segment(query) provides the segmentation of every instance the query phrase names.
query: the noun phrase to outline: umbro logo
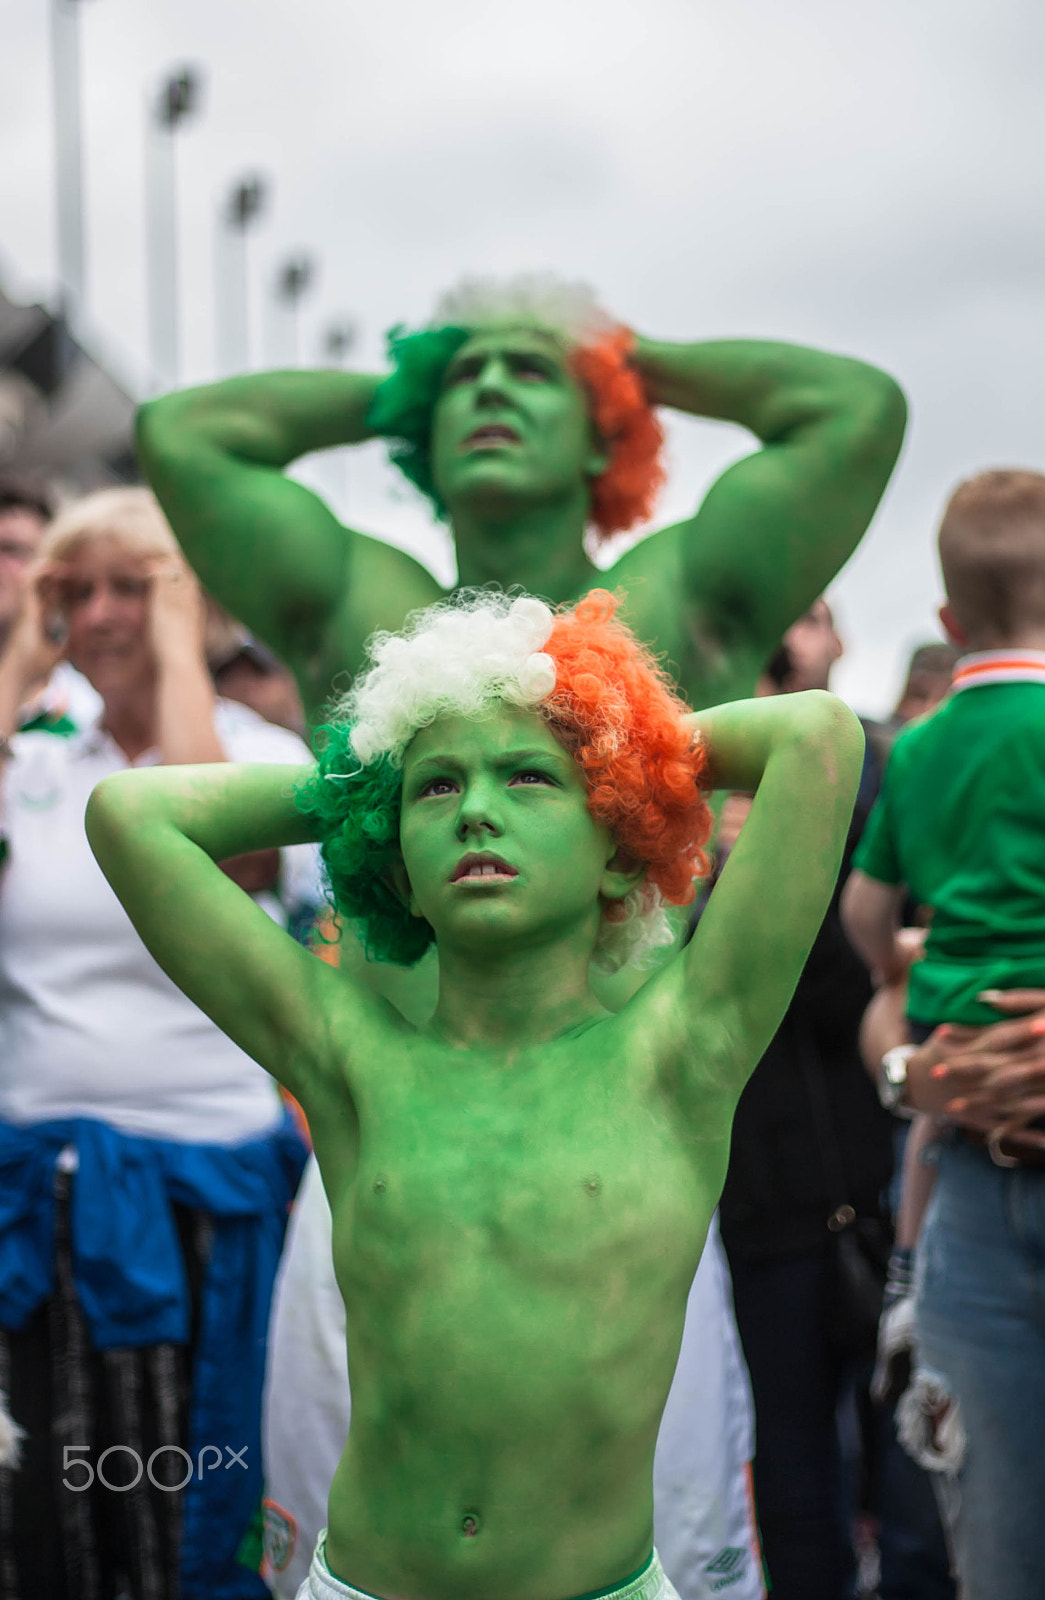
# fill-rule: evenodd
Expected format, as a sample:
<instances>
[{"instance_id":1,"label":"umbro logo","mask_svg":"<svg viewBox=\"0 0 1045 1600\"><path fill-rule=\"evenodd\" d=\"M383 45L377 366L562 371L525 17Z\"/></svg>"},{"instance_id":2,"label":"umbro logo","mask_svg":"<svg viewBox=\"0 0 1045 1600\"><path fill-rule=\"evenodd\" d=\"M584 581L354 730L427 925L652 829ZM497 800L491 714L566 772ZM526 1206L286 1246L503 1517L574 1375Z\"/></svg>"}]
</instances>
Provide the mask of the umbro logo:
<instances>
[{"instance_id":1,"label":"umbro logo","mask_svg":"<svg viewBox=\"0 0 1045 1600\"><path fill-rule=\"evenodd\" d=\"M705 1566L705 1571L710 1574L725 1574L733 1572L744 1559L746 1552L743 1548L725 1547Z\"/></svg>"},{"instance_id":2,"label":"umbro logo","mask_svg":"<svg viewBox=\"0 0 1045 1600\"><path fill-rule=\"evenodd\" d=\"M710 1584L710 1590L715 1593L728 1588L742 1579L748 1553L744 1548L727 1546L717 1553L705 1567L705 1573L716 1580Z\"/></svg>"}]
</instances>

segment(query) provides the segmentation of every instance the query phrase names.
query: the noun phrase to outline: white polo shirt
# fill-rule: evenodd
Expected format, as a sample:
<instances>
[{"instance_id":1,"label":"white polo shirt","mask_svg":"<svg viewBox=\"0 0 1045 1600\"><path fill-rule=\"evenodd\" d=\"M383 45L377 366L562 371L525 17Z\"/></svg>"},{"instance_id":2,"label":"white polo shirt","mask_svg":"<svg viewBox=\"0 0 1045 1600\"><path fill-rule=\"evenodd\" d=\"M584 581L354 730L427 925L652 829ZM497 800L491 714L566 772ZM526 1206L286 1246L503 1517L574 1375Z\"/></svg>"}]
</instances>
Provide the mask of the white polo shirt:
<instances>
[{"instance_id":1,"label":"white polo shirt","mask_svg":"<svg viewBox=\"0 0 1045 1600\"><path fill-rule=\"evenodd\" d=\"M83 820L88 799L97 781L129 764L113 740L96 723L69 739L42 732L18 735L2 781L3 830L8 840L8 859L0 874L0 1119L21 1125L74 1116L94 1117L130 1134L195 1143L232 1143L263 1133L276 1125L282 1113L274 1081L175 987L147 952L99 868L87 842ZM303 741L234 702L218 701L215 728L230 761L301 764L310 758ZM148 752L133 765L156 765L157 752Z\"/></svg>"}]
</instances>

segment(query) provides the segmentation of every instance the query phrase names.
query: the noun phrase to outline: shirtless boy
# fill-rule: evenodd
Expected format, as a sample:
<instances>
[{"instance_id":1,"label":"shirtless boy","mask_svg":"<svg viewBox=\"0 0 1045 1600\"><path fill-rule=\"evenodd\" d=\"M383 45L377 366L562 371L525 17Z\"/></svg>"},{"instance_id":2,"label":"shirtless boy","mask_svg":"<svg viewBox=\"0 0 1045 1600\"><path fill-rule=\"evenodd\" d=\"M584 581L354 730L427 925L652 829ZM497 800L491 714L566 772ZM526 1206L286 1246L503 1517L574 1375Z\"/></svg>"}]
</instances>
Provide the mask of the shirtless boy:
<instances>
[{"instance_id":1,"label":"shirtless boy","mask_svg":"<svg viewBox=\"0 0 1045 1600\"><path fill-rule=\"evenodd\" d=\"M647 1600L672 1594L652 1553L652 1463L659 1419L677 1358L687 1294L725 1171L731 1117L741 1088L780 1020L831 895L859 775L863 736L842 704L816 692L725 707L689 718L650 659L612 616L613 600L595 593L572 613L488 595L420 617L406 639L376 640L373 661L336 717L318 773L302 773L298 810L283 776L262 768L154 769L107 778L91 799L87 827L98 858L148 946L176 983L304 1103L333 1214L335 1263L346 1310L354 1414L306 1595L414 1600L552 1600L595 1593ZM409 963L432 941L439 952L439 1000L431 1023L416 1029L373 993L302 952L221 874L216 859L322 835L334 893L375 954ZM605 1013L589 987L592 958L613 962L657 942L664 901L685 902L709 825L698 782L757 791L750 818L691 941L616 1016Z\"/></svg>"}]
</instances>

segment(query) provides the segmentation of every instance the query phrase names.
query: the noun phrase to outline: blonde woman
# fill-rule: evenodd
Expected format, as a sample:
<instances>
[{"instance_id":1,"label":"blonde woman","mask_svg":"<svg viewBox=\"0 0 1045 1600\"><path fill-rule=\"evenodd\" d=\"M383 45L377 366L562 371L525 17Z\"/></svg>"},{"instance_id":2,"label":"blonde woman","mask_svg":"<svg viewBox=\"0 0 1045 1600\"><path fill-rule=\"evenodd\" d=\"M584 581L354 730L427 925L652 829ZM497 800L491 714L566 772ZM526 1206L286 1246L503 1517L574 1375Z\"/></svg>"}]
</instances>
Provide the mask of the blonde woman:
<instances>
[{"instance_id":1,"label":"blonde woman","mask_svg":"<svg viewBox=\"0 0 1045 1600\"><path fill-rule=\"evenodd\" d=\"M0 657L0 773L4 859L0 884L0 1376L20 1438L20 1465L0 1472L0 1532L21 1600L119 1594L162 1600L184 1593L242 1600L268 1591L235 1556L260 1493L259 1407L270 1294L287 1212L305 1154L271 1079L174 987L149 956L94 862L82 828L87 798L100 777L127 767L226 761L298 763L308 754L298 738L215 696L204 660L202 595L149 491L118 488L88 496L62 512L47 533L26 606ZM87 678L103 702L98 720L69 739L14 733L18 705L63 653ZM247 883L255 865L229 872Z\"/></svg>"}]
</instances>

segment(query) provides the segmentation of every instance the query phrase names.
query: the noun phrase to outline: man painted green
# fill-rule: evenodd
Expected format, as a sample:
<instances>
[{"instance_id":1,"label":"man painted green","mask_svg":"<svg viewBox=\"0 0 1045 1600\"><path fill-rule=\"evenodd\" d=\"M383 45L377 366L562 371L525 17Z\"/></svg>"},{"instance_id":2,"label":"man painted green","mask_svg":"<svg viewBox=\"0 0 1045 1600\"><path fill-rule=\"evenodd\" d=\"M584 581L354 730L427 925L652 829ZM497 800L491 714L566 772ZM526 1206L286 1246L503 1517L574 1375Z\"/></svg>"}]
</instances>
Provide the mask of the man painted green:
<instances>
[{"instance_id":1,"label":"man painted green","mask_svg":"<svg viewBox=\"0 0 1045 1600\"><path fill-rule=\"evenodd\" d=\"M687 1295L726 1169L730 1121L743 1084L778 1025L832 891L861 768L862 732L842 704L816 692L720 708L693 719L613 612L612 597L596 594L555 617L538 601L487 595L420 615L406 635L375 640L372 665L333 718L318 772L304 770L297 811L285 778L261 768L159 769L118 774L99 785L87 811L91 845L149 949L183 990L303 1102L334 1217L334 1257L346 1311L354 1403L351 1430L330 1494L329 1523L302 1595L318 1600L551 1600L598 1593L619 1600L671 1600L652 1546L652 1463L658 1424L677 1358ZM439 999L432 1021L416 1029L367 988L313 960L231 885L214 863L225 856L321 836L334 894L377 957L411 963L433 940L439 952ZM611 1016L589 986L592 960L625 961L661 939L664 903L685 903L710 823L699 782L756 790L751 815L691 942Z\"/></svg>"},{"instance_id":2,"label":"man painted green","mask_svg":"<svg viewBox=\"0 0 1045 1600\"><path fill-rule=\"evenodd\" d=\"M391 336L392 378L340 372L285 372L243 377L153 400L141 409L138 436L142 465L202 583L293 667L310 717L317 716L338 673L357 671L364 641L376 627L397 628L411 610L441 597L438 582L412 557L339 522L316 495L284 475L284 467L305 453L385 435L394 441L393 456L450 519L461 586L517 585L558 605L607 582L622 597L623 614L638 636L666 660L691 705L747 695L780 636L830 583L868 526L900 449L906 411L901 393L890 377L856 360L784 344L747 340L675 345L633 336L612 321L579 289L538 278L503 285L468 284L444 297L428 330ZM582 541L595 512L603 536L651 513L660 470L645 402L740 424L758 436L763 448L725 471L693 517L645 538L603 573L587 557ZM621 448L631 452L610 505L597 504L608 478L621 477ZM638 397L620 394L628 375L637 379Z\"/></svg>"}]
</instances>

